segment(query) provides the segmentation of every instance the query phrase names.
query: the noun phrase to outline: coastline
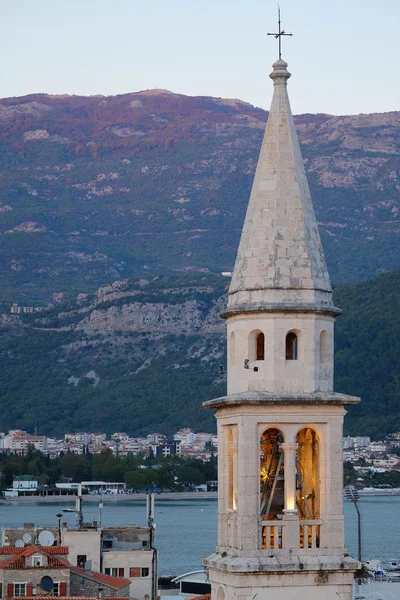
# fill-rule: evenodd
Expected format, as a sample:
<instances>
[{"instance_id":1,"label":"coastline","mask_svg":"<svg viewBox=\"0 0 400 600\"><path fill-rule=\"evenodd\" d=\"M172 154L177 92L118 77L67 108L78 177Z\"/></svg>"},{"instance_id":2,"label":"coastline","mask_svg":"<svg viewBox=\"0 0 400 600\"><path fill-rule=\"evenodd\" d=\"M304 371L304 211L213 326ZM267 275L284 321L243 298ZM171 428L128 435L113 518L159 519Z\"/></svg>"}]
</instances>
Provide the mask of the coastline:
<instances>
[{"instance_id":1,"label":"coastline","mask_svg":"<svg viewBox=\"0 0 400 600\"><path fill-rule=\"evenodd\" d=\"M35 503L56 504L68 502L75 502L76 494L61 494L56 496L19 496L16 498L0 498L0 504L29 503ZM86 503L93 503L105 502L109 503L122 502L142 502L146 500L146 493L139 493L137 494L106 494L102 495L98 494L85 494L82 500ZM156 494L156 500L216 500L218 497L218 492L162 492ZM377 488L364 488L357 491L362 496L400 496L400 488L381 489Z\"/></svg>"},{"instance_id":2,"label":"coastline","mask_svg":"<svg viewBox=\"0 0 400 600\"><path fill-rule=\"evenodd\" d=\"M41 496L23 496L0 499L1 504L28 503L40 503L53 504L71 502L75 502L76 495L68 494L61 495ZM85 494L83 497L83 503L95 503L104 502L110 503L133 501L131 502L146 501L146 493L136 493L134 494L115 494L97 495ZM200 500L217 499L217 492L166 492L164 493L156 493L156 500L165 500L169 501L184 500Z\"/></svg>"},{"instance_id":3,"label":"coastline","mask_svg":"<svg viewBox=\"0 0 400 600\"><path fill-rule=\"evenodd\" d=\"M387 496L400 495L400 488L363 488L357 491L361 495L368 495L383 496L381 495Z\"/></svg>"},{"instance_id":4,"label":"coastline","mask_svg":"<svg viewBox=\"0 0 400 600\"><path fill-rule=\"evenodd\" d=\"M54 504L70 502L75 502L76 495L70 494L61 494L63 495L40 496L25 496L6 498L1 498L0 503L4 504L25 503L39 503ZM83 499L84 503L97 503L101 502L112 503L125 502L129 501L133 502L146 501L146 493L136 493L134 494L112 494L98 495L84 494ZM219 493L215 492L172 492L156 493L156 500L172 501L183 500L202 500L217 499ZM360 496L400 496L400 488L383 489L375 488L364 488L359 490Z\"/></svg>"}]
</instances>

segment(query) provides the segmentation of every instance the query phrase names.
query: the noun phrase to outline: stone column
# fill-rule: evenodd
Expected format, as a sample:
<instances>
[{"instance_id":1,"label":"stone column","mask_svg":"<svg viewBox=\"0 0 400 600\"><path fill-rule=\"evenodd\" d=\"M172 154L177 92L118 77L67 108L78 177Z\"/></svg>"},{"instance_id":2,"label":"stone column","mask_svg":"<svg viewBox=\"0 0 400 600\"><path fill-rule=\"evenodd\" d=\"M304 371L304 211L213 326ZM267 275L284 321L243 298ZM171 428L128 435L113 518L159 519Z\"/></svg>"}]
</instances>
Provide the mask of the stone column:
<instances>
[{"instance_id":1,"label":"stone column","mask_svg":"<svg viewBox=\"0 0 400 600\"><path fill-rule=\"evenodd\" d=\"M259 467L260 456L259 437L257 427L257 417L249 416L240 417L239 428L238 461L238 549L246 551L250 557L258 549L259 529L260 483Z\"/></svg>"},{"instance_id":2,"label":"stone column","mask_svg":"<svg viewBox=\"0 0 400 600\"><path fill-rule=\"evenodd\" d=\"M280 445L284 452L284 494L285 498L283 516L284 525L282 533L283 537L283 549L299 548L299 519L297 514L296 497L296 452L298 447L298 443L284 443Z\"/></svg>"},{"instance_id":3,"label":"stone column","mask_svg":"<svg viewBox=\"0 0 400 600\"><path fill-rule=\"evenodd\" d=\"M284 489L285 501L284 514L293 513L297 514L296 499L296 474L295 470L296 464L296 455L298 444L285 442L280 445L284 452Z\"/></svg>"}]
</instances>

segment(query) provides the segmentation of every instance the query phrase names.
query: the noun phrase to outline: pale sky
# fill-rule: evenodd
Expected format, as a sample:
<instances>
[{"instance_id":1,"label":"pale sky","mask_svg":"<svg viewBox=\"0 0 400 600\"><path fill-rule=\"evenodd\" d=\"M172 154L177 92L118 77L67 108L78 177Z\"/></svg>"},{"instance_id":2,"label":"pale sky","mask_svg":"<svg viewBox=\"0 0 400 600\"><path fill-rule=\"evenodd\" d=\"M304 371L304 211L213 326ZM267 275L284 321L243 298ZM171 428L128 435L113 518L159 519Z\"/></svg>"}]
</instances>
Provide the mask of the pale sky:
<instances>
[{"instance_id":1,"label":"pale sky","mask_svg":"<svg viewBox=\"0 0 400 600\"><path fill-rule=\"evenodd\" d=\"M159 87L183 94L238 98L264 108L269 108L273 86L268 76L277 54L277 42L265 34L277 28L277 2L269 0L0 0L0 53L1 59L0 98L41 92L51 94L112 95ZM400 110L400 0L281 0L282 26L295 36L283 39L283 58L289 63L291 104L294 113L311 113L352 114Z\"/></svg>"}]
</instances>

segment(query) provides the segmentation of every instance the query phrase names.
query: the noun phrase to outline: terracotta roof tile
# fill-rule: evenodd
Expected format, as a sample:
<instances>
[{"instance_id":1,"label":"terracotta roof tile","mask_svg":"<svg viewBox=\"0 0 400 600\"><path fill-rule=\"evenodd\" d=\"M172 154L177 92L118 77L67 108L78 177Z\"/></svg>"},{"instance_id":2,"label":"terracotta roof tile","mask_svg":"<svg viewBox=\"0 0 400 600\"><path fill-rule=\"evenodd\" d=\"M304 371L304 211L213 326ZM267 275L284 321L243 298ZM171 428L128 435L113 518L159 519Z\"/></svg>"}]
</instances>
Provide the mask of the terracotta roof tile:
<instances>
[{"instance_id":1,"label":"terracotta roof tile","mask_svg":"<svg viewBox=\"0 0 400 600\"><path fill-rule=\"evenodd\" d=\"M51 546L45 548L45 552L49 554L56 555L68 555L69 553L69 548L65 546Z\"/></svg>"},{"instance_id":2,"label":"terracotta roof tile","mask_svg":"<svg viewBox=\"0 0 400 600\"><path fill-rule=\"evenodd\" d=\"M109 585L116 588L120 589L128 585L132 582L128 579L106 575L101 573L90 571L77 567L71 567L71 571L77 574L85 576L94 579L99 582Z\"/></svg>"},{"instance_id":3,"label":"terracotta roof tile","mask_svg":"<svg viewBox=\"0 0 400 600\"><path fill-rule=\"evenodd\" d=\"M70 563L59 559L47 551L49 549L41 546L30 545L23 548L14 547L14 554L5 560L0 562L0 569L25 569L25 558L35 554L40 554L48 557L48 567L55 568L68 568ZM37 568L48 568L46 567L34 567Z\"/></svg>"},{"instance_id":4,"label":"terracotta roof tile","mask_svg":"<svg viewBox=\"0 0 400 600\"><path fill-rule=\"evenodd\" d=\"M62 596L57 598L57 600L92 600L96 597L82 596ZM136 599L128 597L123 596L105 597L103 595L102 600L136 600ZM49 596L34 596L35 599L40 600L49 600ZM13 597L8 600L20 600L20 597Z\"/></svg>"},{"instance_id":5,"label":"terracotta roof tile","mask_svg":"<svg viewBox=\"0 0 400 600\"><path fill-rule=\"evenodd\" d=\"M52 546L48 547L41 547L47 554L58 555L68 555L69 551L68 547L64 546ZM22 548L14 546L6 546L0 547L0 555L16 555L21 553L27 548L31 547L30 545Z\"/></svg>"}]
</instances>

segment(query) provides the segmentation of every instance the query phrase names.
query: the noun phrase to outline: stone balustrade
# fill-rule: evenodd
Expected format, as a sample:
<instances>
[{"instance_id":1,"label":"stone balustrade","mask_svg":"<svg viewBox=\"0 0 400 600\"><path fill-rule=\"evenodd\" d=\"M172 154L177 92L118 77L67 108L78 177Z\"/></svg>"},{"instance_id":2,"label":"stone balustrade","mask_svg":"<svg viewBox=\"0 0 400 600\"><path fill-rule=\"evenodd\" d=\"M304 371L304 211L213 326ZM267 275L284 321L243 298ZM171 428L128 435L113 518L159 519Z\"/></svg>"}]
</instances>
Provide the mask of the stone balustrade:
<instances>
[{"instance_id":1,"label":"stone balustrade","mask_svg":"<svg viewBox=\"0 0 400 600\"><path fill-rule=\"evenodd\" d=\"M271 550L286 550L284 540L283 530L287 524L282 520L267 520L261 522L261 545L262 549ZM320 547L320 531L322 520L298 520L298 548L308 550L318 550ZM290 527L293 527L293 523L291 523Z\"/></svg>"}]
</instances>

